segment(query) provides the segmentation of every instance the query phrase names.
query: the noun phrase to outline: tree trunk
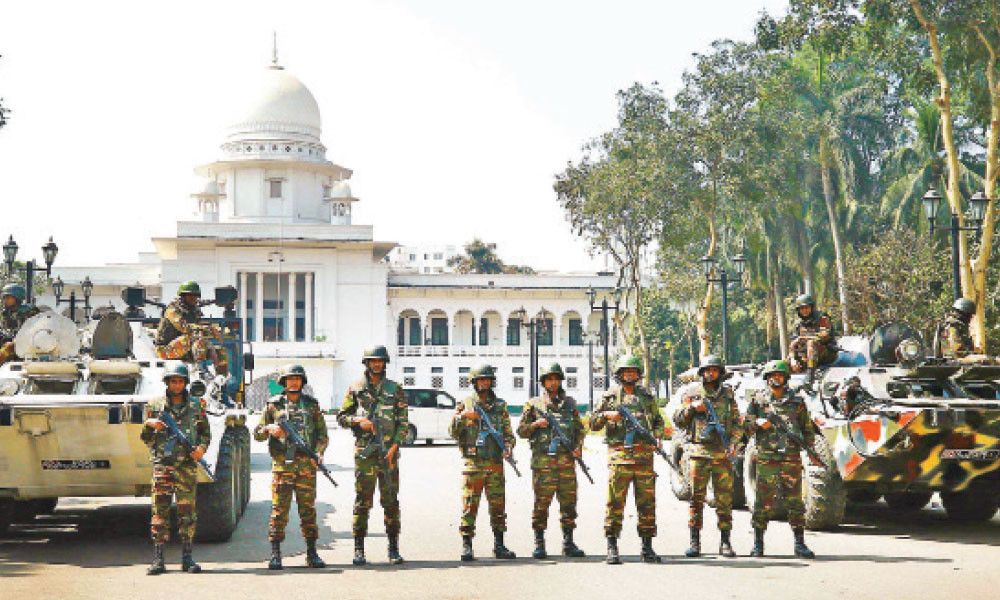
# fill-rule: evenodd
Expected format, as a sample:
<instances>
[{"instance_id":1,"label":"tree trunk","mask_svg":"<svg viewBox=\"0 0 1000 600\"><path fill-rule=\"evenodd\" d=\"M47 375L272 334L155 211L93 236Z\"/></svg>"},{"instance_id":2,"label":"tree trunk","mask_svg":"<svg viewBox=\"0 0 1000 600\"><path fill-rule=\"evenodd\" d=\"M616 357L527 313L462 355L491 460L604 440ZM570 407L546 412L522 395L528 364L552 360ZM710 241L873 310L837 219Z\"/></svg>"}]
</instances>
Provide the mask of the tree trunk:
<instances>
[{"instance_id":1,"label":"tree trunk","mask_svg":"<svg viewBox=\"0 0 1000 600\"><path fill-rule=\"evenodd\" d=\"M815 295L814 284L814 272L810 250L810 242L808 234L808 229L804 222L796 223L796 228L799 266L802 273L803 283L803 292L811 295Z\"/></svg>"},{"instance_id":2,"label":"tree trunk","mask_svg":"<svg viewBox=\"0 0 1000 600\"><path fill-rule=\"evenodd\" d=\"M699 358L703 358L711 353L710 346L710 335L708 329L708 323L709 313L714 296L714 283L708 282L706 285L706 291L701 305L698 310L696 320L697 336L699 340ZM717 233L715 227L714 219L709 218L709 241L708 256L715 256L717 245ZM710 274L714 277L715 273Z\"/></svg>"},{"instance_id":3,"label":"tree trunk","mask_svg":"<svg viewBox=\"0 0 1000 600\"><path fill-rule=\"evenodd\" d=\"M851 331L848 315L848 304L845 280L845 268L842 247L842 243L833 195L834 194L829 165L830 160L828 143L824 135L820 141L820 163L824 198L827 210L834 250L837 275L837 283L843 331L845 335L849 335Z\"/></svg>"},{"instance_id":4,"label":"tree trunk","mask_svg":"<svg viewBox=\"0 0 1000 600\"><path fill-rule=\"evenodd\" d=\"M767 269L772 294L774 298L775 308L775 316L780 353L781 358L788 355L788 340L787 329L784 312L784 308L783 295L775 248L771 235L768 235L767 250Z\"/></svg>"}]
</instances>

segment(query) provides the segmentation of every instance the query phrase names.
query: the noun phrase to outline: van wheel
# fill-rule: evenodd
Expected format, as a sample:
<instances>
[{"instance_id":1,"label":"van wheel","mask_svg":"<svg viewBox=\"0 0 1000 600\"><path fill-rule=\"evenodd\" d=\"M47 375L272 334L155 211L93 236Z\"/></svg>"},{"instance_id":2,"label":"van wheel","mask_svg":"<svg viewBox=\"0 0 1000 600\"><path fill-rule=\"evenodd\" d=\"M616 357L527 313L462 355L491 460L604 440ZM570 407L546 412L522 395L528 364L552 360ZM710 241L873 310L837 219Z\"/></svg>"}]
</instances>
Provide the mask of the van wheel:
<instances>
[{"instance_id":1,"label":"van wheel","mask_svg":"<svg viewBox=\"0 0 1000 600\"><path fill-rule=\"evenodd\" d=\"M673 447L668 449L681 471L680 475L672 469L669 469L671 488L676 498L681 501L689 501L692 494L692 490L690 482L689 466L689 462L686 458L684 450L683 443L674 442Z\"/></svg>"},{"instance_id":2,"label":"van wheel","mask_svg":"<svg viewBox=\"0 0 1000 600\"><path fill-rule=\"evenodd\" d=\"M417 435L417 430L415 426L409 423L406 437L405 437L403 444L405 446L411 446L415 443Z\"/></svg>"}]
</instances>

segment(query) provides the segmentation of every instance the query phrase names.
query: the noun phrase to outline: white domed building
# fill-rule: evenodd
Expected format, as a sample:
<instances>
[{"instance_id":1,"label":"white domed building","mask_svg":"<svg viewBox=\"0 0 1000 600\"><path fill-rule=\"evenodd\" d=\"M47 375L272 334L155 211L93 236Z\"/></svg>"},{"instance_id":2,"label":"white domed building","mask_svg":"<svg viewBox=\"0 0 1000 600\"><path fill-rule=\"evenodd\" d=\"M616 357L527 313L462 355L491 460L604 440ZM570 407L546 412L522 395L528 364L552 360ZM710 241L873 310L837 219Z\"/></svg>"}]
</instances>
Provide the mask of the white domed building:
<instances>
[{"instance_id":1,"label":"white domed building","mask_svg":"<svg viewBox=\"0 0 1000 600\"><path fill-rule=\"evenodd\" d=\"M468 388L464 374L477 362L488 361L498 367L498 390L517 405L526 400L529 386L527 317L537 317L547 330L539 346L539 362L558 360L570 373L567 384L585 402L591 370L582 332L598 330L599 315L591 313L586 291L593 286L601 297L614 284L611 276L545 275L468 275L391 272L388 257L396 243L375 241L373 227L352 222L352 207L357 201L348 182L353 172L326 159L319 104L306 85L275 61L263 71L221 144L218 160L194 168L203 182L191 196L195 219L177 222L176 236L152 239L155 252L140 254L138 262L90 267L56 267L54 271L66 284L66 293L89 275L94 284L91 305L124 308L120 295L125 286L140 284L147 288L147 296L168 303L182 281L196 280L208 298L216 286L234 285L239 291L238 311L256 359L256 379L293 360L305 366L315 393L325 407L338 407L348 384L360 375L362 349L377 344L387 345L393 358L389 374L410 386L461 394ZM52 305L52 297L39 297L39 302Z\"/></svg>"}]
</instances>

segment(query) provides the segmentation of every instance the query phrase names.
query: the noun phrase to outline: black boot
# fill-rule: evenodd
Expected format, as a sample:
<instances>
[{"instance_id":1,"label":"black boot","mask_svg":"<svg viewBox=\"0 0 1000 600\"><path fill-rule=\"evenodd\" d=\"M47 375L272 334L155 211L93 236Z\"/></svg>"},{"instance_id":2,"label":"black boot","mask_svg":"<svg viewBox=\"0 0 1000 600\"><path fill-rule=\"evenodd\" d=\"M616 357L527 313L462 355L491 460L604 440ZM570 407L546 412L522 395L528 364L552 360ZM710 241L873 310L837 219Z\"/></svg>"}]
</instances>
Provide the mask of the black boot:
<instances>
[{"instance_id":1,"label":"black boot","mask_svg":"<svg viewBox=\"0 0 1000 600\"><path fill-rule=\"evenodd\" d=\"M150 565L147 571L147 575L158 575L164 573L166 570L163 552L165 547L161 544L154 544L154 556Z\"/></svg>"},{"instance_id":2,"label":"black boot","mask_svg":"<svg viewBox=\"0 0 1000 600\"><path fill-rule=\"evenodd\" d=\"M271 570L279 570L283 569L281 552L280 547L280 541L271 540L271 553L270 560L267 567Z\"/></svg>"},{"instance_id":3,"label":"black boot","mask_svg":"<svg viewBox=\"0 0 1000 600\"><path fill-rule=\"evenodd\" d=\"M355 535L354 540L354 557L352 562L356 566L362 566L366 564L365 550L364 545L365 535Z\"/></svg>"},{"instance_id":4,"label":"black boot","mask_svg":"<svg viewBox=\"0 0 1000 600\"><path fill-rule=\"evenodd\" d=\"M493 552L495 558L502 559L512 559L516 558L515 553L506 548L503 541L503 532L497 529L493 530L495 542Z\"/></svg>"},{"instance_id":5,"label":"black boot","mask_svg":"<svg viewBox=\"0 0 1000 600\"><path fill-rule=\"evenodd\" d=\"M473 537L470 535L462 535L462 549L461 560L464 562L469 562L475 560L472 543Z\"/></svg>"},{"instance_id":6,"label":"black boot","mask_svg":"<svg viewBox=\"0 0 1000 600\"><path fill-rule=\"evenodd\" d=\"M545 546L545 534L544 530L534 530L534 536L535 548L531 556L536 559L544 559L548 557Z\"/></svg>"},{"instance_id":7,"label":"black boot","mask_svg":"<svg viewBox=\"0 0 1000 600\"><path fill-rule=\"evenodd\" d=\"M182 548L182 570L189 573L200 573L202 569L201 569L200 565L195 562L192 557L192 546L190 542L184 542Z\"/></svg>"},{"instance_id":8,"label":"black boot","mask_svg":"<svg viewBox=\"0 0 1000 600\"><path fill-rule=\"evenodd\" d=\"M720 555L727 558L734 558L736 555L731 545L730 534L730 530L721 530L720 534L721 536L719 551Z\"/></svg>"},{"instance_id":9,"label":"black boot","mask_svg":"<svg viewBox=\"0 0 1000 600\"><path fill-rule=\"evenodd\" d=\"M661 562L661 557L656 554L652 547L652 537L642 537L641 560L648 563L657 563Z\"/></svg>"},{"instance_id":10,"label":"black boot","mask_svg":"<svg viewBox=\"0 0 1000 600\"><path fill-rule=\"evenodd\" d=\"M391 564L396 565L404 563L404 558L400 555L398 542L399 538L398 533L388 535L388 559Z\"/></svg>"},{"instance_id":11,"label":"black boot","mask_svg":"<svg viewBox=\"0 0 1000 600\"><path fill-rule=\"evenodd\" d=\"M798 527L793 529L794 537L794 553L796 557L811 559L815 558L815 553L806 546L804 539L804 528Z\"/></svg>"},{"instance_id":12,"label":"black boot","mask_svg":"<svg viewBox=\"0 0 1000 600\"><path fill-rule=\"evenodd\" d=\"M564 556L577 558L585 556L585 553L574 543L573 536L573 529L563 529L563 544L562 551Z\"/></svg>"},{"instance_id":13,"label":"black boot","mask_svg":"<svg viewBox=\"0 0 1000 600\"><path fill-rule=\"evenodd\" d=\"M306 539L307 546L306 561L306 566L310 568L325 568L326 564L319 556L316 547L317 539Z\"/></svg>"},{"instance_id":14,"label":"black boot","mask_svg":"<svg viewBox=\"0 0 1000 600\"><path fill-rule=\"evenodd\" d=\"M611 536L607 536L607 554L606 563L609 564L618 565L622 564L619 553L617 541L617 537Z\"/></svg>"},{"instance_id":15,"label":"black boot","mask_svg":"<svg viewBox=\"0 0 1000 600\"><path fill-rule=\"evenodd\" d=\"M764 529L760 529L754 528L754 543L749 556L756 557L764 557Z\"/></svg>"},{"instance_id":16,"label":"black boot","mask_svg":"<svg viewBox=\"0 0 1000 600\"><path fill-rule=\"evenodd\" d=\"M685 553L686 556L692 558L701 556L700 529L693 527L689 529L690 537L690 547Z\"/></svg>"}]
</instances>

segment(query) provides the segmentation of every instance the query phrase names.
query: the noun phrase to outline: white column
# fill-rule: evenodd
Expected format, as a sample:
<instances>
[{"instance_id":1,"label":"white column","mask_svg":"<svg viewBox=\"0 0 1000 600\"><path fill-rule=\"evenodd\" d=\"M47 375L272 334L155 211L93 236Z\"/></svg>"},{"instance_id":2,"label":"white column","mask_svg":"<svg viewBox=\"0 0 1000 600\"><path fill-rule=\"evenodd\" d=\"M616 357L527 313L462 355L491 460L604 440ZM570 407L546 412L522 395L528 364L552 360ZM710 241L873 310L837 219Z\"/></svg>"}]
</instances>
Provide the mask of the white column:
<instances>
[{"instance_id":1,"label":"white column","mask_svg":"<svg viewBox=\"0 0 1000 600\"><path fill-rule=\"evenodd\" d=\"M264 272L256 272L256 287L255 308L254 329L255 333L254 337L255 341L260 342L264 341L263 337L264 293Z\"/></svg>"},{"instance_id":2,"label":"white column","mask_svg":"<svg viewBox=\"0 0 1000 600\"><path fill-rule=\"evenodd\" d=\"M289 303L289 325L287 329L288 333L288 341L295 342L296 308L296 283L297 273L289 273L288 277L289 295L288 293Z\"/></svg>"},{"instance_id":3,"label":"white column","mask_svg":"<svg viewBox=\"0 0 1000 600\"><path fill-rule=\"evenodd\" d=\"M247 296L248 292L247 285L247 272L239 272L239 277L238 281L239 289L238 288L240 308L241 329L244 333L246 337L247 324L248 306L247 304L248 300Z\"/></svg>"},{"instance_id":4,"label":"white column","mask_svg":"<svg viewBox=\"0 0 1000 600\"><path fill-rule=\"evenodd\" d=\"M305 330L304 334L306 342L312 341L314 337L313 330L312 305L313 301L312 297L313 291L313 272L307 272L304 274L305 280L304 284L305 302Z\"/></svg>"}]
</instances>

